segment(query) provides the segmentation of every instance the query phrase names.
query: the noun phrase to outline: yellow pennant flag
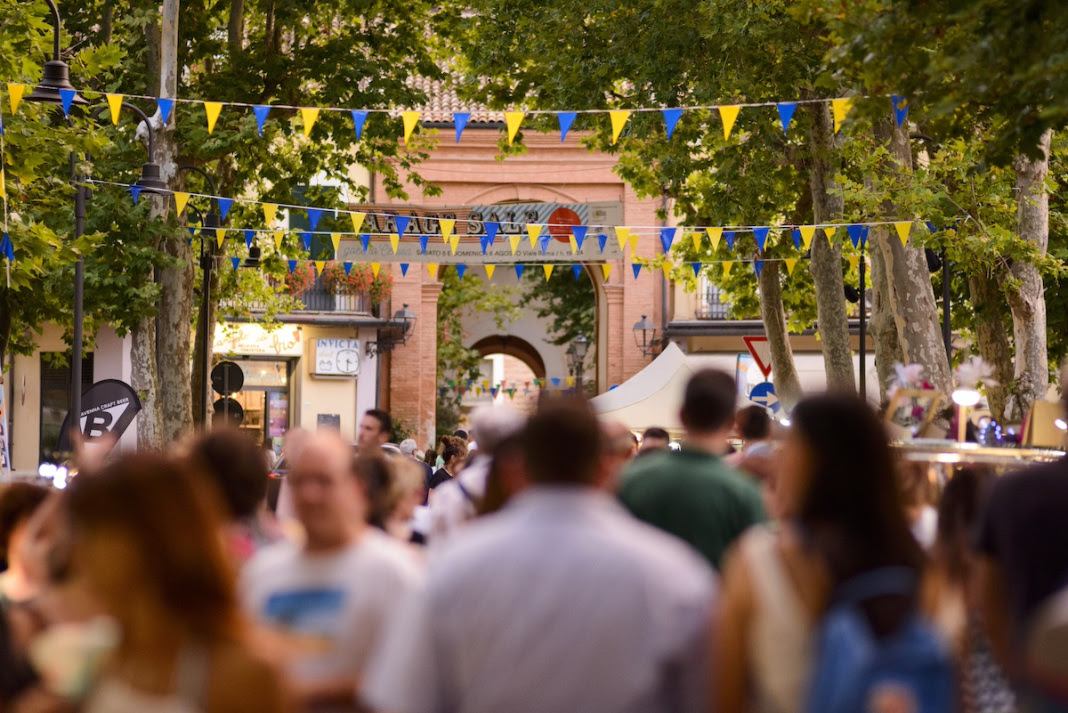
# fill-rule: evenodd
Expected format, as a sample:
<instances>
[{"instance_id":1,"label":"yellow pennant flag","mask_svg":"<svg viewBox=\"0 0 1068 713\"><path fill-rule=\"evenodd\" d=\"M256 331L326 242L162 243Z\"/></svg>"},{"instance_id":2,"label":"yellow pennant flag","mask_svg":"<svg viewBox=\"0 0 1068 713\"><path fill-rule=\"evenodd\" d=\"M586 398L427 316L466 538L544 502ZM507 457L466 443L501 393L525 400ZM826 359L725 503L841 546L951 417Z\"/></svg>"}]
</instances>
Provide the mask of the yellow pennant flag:
<instances>
[{"instance_id":1,"label":"yellow pennant flag","mask_svg":"<svg viewBox=\"0 0 1068 713\"><path fill-rule=\"evenodd\" d=\"M278 207L276 204L264 203L262 207L265 218L265 223L268 228L272 227L275 221Z\"/></svg>"},{"instance_id":2,"label":"yellow pennant flag","mask_svg":"<svg viewBox=\"0 0 1068 713\"><path fill-rule=\"evenodd\" d=\"M553 264L544 264L543 269L545 273L545 280L547 281L550 279L554 266Z\"/></svg>"},{"instance_id":3,"label":"yellow pennant flag","mask_svg":"<svg viewBox=\"0 0 1068 713\"><path fill-rule=\"evenodd\" d=\"M725 139L729 139L732 130L740 111L741 106L719 106L718 109L723 125Z\"/></svg>"},{"instance_id":4,"label":"yellow pennant flag","mask_svg":"<svg viewBox=\"0 0 1068 713\"><path fill-rule=\"evenodd\" d=\"M333 248L335 261L337 259L341 237L340 233L331 233L330 235L331 243Z\"/></svg>"},{"instance_id":5,"label":"yellow pennant flag","mask_svg":"<svg viewBox=\"0 0 1068 713\"><path fill-rule=\"evenodd\" d=\"M308 138L319 114L319 108L305 107L300 108L303 124L303 132L305 137Z\"/></svg>"},{"instance_id":6,"label":"yellow pennant flag","mask_svg":"<svg viewBox=\"0 0 1068 713\"><path fill-rule=\"evenodd\" d=\"M326 261L322 260L313 261L314 263L316 274L321 276L325 267Z\"/></svg>"},{"instance_id":7,"label":"yellow pennant flag","mask_svg":"<svg viewBox=\"0 0 1068 713\"><path fill-rule=\"evenodd\" d=\"M666 279L671 280L672 276L673 264L665 262L662 267L663 272Z\"/></svg>"},{"instance_id":8,"label":"yellow pennant flag","mask_svg":"<svg viewBox=\"0 0 1068 713\"><path fill-rule=\"evenodd\" d=\"M631 114L631 110L615 110L609 112L611 121L612 133L611 143L615 144L619 137L628 119Z\"/></svg>"},{"instance_id":9,"label":"yellow pennant flag","mask_svg":"<svg viewBox=\"0 0 1068 713\"><path fill-rule=\"evenodd\" d=\"M453 235L450 239L450 245L451 252L454 256L457 252L459 241L459 235Z\"/></svg>"},{"instance_id":10,"label":"yellow pennant flag","mask_svg":"<svg viewBox=\"0 0 1068 713\"><path fill-rule=\"evenodd\" d=\"M365 213L351 213L350 215L353 227L353 233L359 234L365 219Z\"/></svg>"},{"instance_id":11,"label":"yellow pennant flag","mask_svg":"<svg viewBox=\"0 0 1068 713\"><path fill-rule=\"evenodd\" d=\"M691 238L693 242L696 251L700 251L701 247L702 237L700 231L696 231L691 234Z\"/></svg>"},{"instance_id":12,"label":"yellow pennant flag","mask_svg":"<svg viewBox=\"0 0 1068 713\"><path fill-rule=\"evenodd\" d=\"M394 233L391 233L389 239L393 254L397 254L398 249L400 240L399 236Z\"/></svg>"},{"instance_id":13,"label":"yellow pennant flag","mask_svg":"<svg viewBox=\"0 0 1068 713\"><path fill-rule=\"evenodd\" d=\"M790 259L785 259L784 262L789 276L792 274L796 266L797 260L795 257Z\"/></svg>"},{"instance_id":14,"label":"yellow pennant flag","mask_svg":"<svg viewBox=\"0 0 1068 713\"><path fill-rule=\"evenodd\" d=\"M901 241L903 246L907 246L908 240L912 225L912 222L895 222L894 226Z\"/></svg>"},{"instance_id":15,"label":"yellow pennant flag","mask_svg":"<svg viewBox=\"0 0 1068 713\"><path fill-rule=\"evenodd\" d=\"M838 231L838 226L828 226L822 228L824 234L828 242L833 245L835 240L835 237Z\"/></svg>"},{"instance_id":16,"label":"yellow pennant flag","mask_svg":"<svg viewBox=\"0 0 1068 713\"><path fill-rule=\"evenodd\" d=\"M16 114L20 103L24 94L25 89L25 85L17 83L7 83L7 87L8 91L10 108L12 114Z\"/></svg>"},{"instance_id":17,"label":"yellow pennant flag","mask_svg":"<svg viewBox=\"0 0 1068 713\"><path fill-rule=\"evenodd\" d=\"M408 143L410 137L420 119L420 111L402 111L402 117L404 129L404 139L405 143Z\"/></svg>"},{"instance_id":18,"label":"yellow pennant flag","mask_svg":"<svg viewBox=\"0 0 1068 713\"><path fill-rule=\"evenodd\" d=\"M105 94L110 111L110 116L114 125L118 125L123 99L123 95L119 94L112 94Z\"/></svg>"},{"instance_id":19,"label":"yellow pennant flag","mask_svg":"<svg viewBox=\"0 0 1068 713\"><path fill-rule=\"evenodd\" d=\"M849 264L852 269L857 269L859 262L859 255L850 255L846 257Z\"/></svg>"},{"instance_id":20,"label":"yellow pennant flag","mask_svg":"<svg viewBox=\"0 0 1068 713\"><path fill-rule=\"evenodd\" d=\"M376 279L379 276L381 265L380 263L372 263L371 265L373 274Z\"/></svg>"},{"instance_id":21,"label":"yellow pennant flag","mask_svg":"<svg viewBox=\"0 0 1068 713\"><path fill-rule=\"evenodd\" d=\"M723 227L711 227L706 229L706 231L709 237L713 251L717 251L723 232Z\"/></svg>"},{"instance_id":22,"label":"yellow pennant flag","mask_svg":"<svg viewBox=\"0 0 1068 713\"><path fill-rule=\"evenodd\" d=\"M601 267L603 275L605 282L608 282L611 274L612 266L611 264L602 264Z\"/></svg>"},{"instance_id":23,"label":"yellow pennant flag","mask_svg":"<svg viewBox=\"0 0 1068 713\"><path fill-rule=\"evenodd\" d=\"M572 234L569 239L572 254L577 253L578 247L576 238Z\"/></svg>"},{"instance_id":24,"label":"yellow pennant flag","mask_svg":"<svg viewBox=\"0 0 1068 713\"><path fill-rule=\"evenodd\" d=\"M834 133L838 133L845 119L852 109L854 101L852 96L847 98L832 99L832 109L834 124Z\"/></svg>"},{"instance_id":25,"label":"yellow pennant flag","mask_svg":"<svg viewBox=\"0 0 1068 713\"><path fill-rule=\"evenodd\" d=\"M636 253L638 246L640 236L636 235L630 235L629 238L629 243L632 257Z\"/></svg>"},{"instance_id":26,"label":"yellow pennant flag","mask_svg":"<svg viewBox=\"0 0 1068 713\"><path fill-rule=\"evenodd\" d=\"M733 266L734 261L726 261L722 263L723 270L723 274L725 277L729 275Z\"/></svg>"},{"instance_id":27,"label":"yellow pennant flag","mask_svg":"<svg viewBox=\"0 0 1068 713\"><path fill-rule=\"evenodd\" d=\"M222 102L205 101L204 106L207 118L207 125L208 133L211 134L215 127L216 123L221 111L222 106Z\"/></svg>"},{"instance_id":28,"label":"yellow pennant flag","mask_svg":"<svg viewBox=\"0 0 1068 713\"><path fill-rule=\"evenodd\" d=\"M528 224L527 229L530 243L532 248L536 248L538 240L542 231L543 226L539 224Z\"/></svg>"},{"instance_id":29,"label":"yellow pennant flag","mask_svg":"<svg viewBox=\"0 0 1068 713\"><path fill-rule=\"evenodd\" d=\"M505 112L505 116L507 129L507 136L508 144L511 146L525 116L525 112L521 111L513 111L511 112Z\"/></svg>"},{"instance_id":30,"label":"yellow pennant flag","mask_svg":"<svg viewBox=\"0 0 1068 713\"><path fill-rule=\"evenodd\" d=\"M799 231L803 248L807 251L810 247L816 231L816 226L800 226Z\"/></svg>"},{"instance_id":31,"label":"yellow pennant flag","mask_svg":"<svg viewBox=\"0 0 1068 713\"><path fill-rule=\"evenodd\" d=\"M487 279L492 280L493 276L496 266L491 264L485 264L484 267L487 275Z\"/></svg>"},{"instance_id":32,"label":"yellow pennant flag","mask_svg":"<svg viewBox=\"0 0 1068 713\"><path fill-rule=\"evenodd\" d=\"M614 228L620 250L623 251L630 236L630 227L616 227Z\"/></svg>"},{"instance_id":33,"label":"yellow pennant flag","mask_svg":"<svg viewBox=\"0 0 1068 713\"><path fill-rule=\"evenodd\" d=\"M191 195L186 192L176 192L173 193L177 215L181 215L185 208Z\"/></svg>"},{"instance_id":34,"label":"yellow pennant flag","mask_svg":"<svg viewBox=\"0 0 1068 713\"><path fill-rule=\"evenodd\" d=\"M0 198L6 198L6 193L5 176L4 171L2 167L0 167Z\"/></svg>"},{"instance_id":35,"label":"yellow pennant flag","mask_svg":"<svg viewBox=\"0 0 1068 713\"><path fill-rule=\"evenodd\" d=\"M427 267L429 275L432 279L436 279L437 275L438 265L433 263L428 263Z\"/></svg>"},{"instance_id":36,"label":"yellow pennant flag","mask_svg":"<svg viewBox=\"0 0 1068 713\"><path fill-rule=\"evenodd\" d=\"M452 219L439 219L439 225L444 244L449 244L451 234L452 236L456 221Z\"/></svg>"},{"instance_id":37,"label":"yellow pennant flag","mask_svg":"<svg viewBox=\"0 0 1068 713\"><path fill-rule=\"evenodd\" d=\"M217 228L215 231L217 244L219 249L222 249L224 245L225 235L225 230L221 228Z\"/></svg>"},{"instance_id":38,"label":"yellow pennant flag","mask_svg":"<svg viewBox=\"0 0 1068 713\"><path fill-rule=\"evenodd\" d=\"M282 243L284 238L284 231L280 230L274 230L273 233L274 242L276 251L281 252Z\"/></svg>"},{"instance_id":39,"label":"yellow pennant flag","mask_svg":"<svg viewBox=\"0 0 1068 713\"><path fill-rule=\"evenodd\" d=\"M508 239L511 250L511 254L515 255L519 244L521 239L519 235L510 235Z\"/></svg>"},{"instance_id":40,"label":"yellow pennant flag","mask_svg":"<svg viewBox=\"0 0 1068 713\"><path fill-rule=\"evenodd\" d=\"M570 376L566 378L567 387L568 386L569 388L573 388L575 383L575 377Z\"/></svg>"}]
</instances>

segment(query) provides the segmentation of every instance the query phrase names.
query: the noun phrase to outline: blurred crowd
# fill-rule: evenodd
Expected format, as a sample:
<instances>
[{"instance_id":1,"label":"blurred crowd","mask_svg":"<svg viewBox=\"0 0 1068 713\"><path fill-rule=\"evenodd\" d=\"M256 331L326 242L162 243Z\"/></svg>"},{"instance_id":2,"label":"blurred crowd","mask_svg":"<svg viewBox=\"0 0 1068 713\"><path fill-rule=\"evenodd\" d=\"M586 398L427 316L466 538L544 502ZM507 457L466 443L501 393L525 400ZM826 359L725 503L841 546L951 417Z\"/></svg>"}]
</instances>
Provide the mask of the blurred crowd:
<instances>
[{"instance_id":1,"label":"blurred crowd","mask_svg":"<svg viewBox=\"0 0 1068 713\"><path fill-rule=\"evenodd\" d=\"M0 487L0 712L166 713L352 713L690 713L1049 713L1068 710L1068 464L1060 460L1007 475L960 467L944 485L894 453L882 423L867 405L849 396L816 395L795 406L788 428L772 421L763 407L736 408L736 384L728 374L703 370L687 383L681 411L682 434L651 428L639 437L623 424L599 421L582 400L547 396L530 418L506 407L476 410L469 425L423 453L412 439L393 445L390 414L373 409L362 416L355 445L329 432L288 434L281 464L265 456L263 446L237 431L215 430L166 452L124 455L99 462L80 452L77 475L63 492L24 482Z\"/></svg>"}]
</instances>

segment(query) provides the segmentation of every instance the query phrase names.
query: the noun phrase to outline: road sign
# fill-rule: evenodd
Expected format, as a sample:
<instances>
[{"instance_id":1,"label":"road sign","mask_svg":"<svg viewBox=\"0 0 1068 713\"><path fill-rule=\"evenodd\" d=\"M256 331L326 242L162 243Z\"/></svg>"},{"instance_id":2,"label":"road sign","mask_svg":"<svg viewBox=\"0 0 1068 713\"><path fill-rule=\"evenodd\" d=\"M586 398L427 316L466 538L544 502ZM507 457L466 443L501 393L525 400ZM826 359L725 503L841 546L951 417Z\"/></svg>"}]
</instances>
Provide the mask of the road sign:
<instances>
[{"instance_id":1,"label":"road sign","mask_svg":"<svg viewBox=\"0 0 1068 713\"><path fill-rule=\"evenodd\" d=\"M766 380L770 375L772 368L770 349L767 337L761 336L747 336L742 339L753 358Z\"/></svg>"},{"instance_id":2,"label":"road sign","mask_svg":"<svg viewBox=\"0 0 1068 713\"><path fill-rule=\"evenodd\" d=\"M755 385L749 395L749 399L755 403L769 409L776 414L781 408L781 404L775 392L773 384L768 381Z\"/></svg>"},{"instance_id":3,"label":"road sign","mask_svg":"<svg viewBox=\"0 0 1068 713\"><path fill-rule=\"evenodd\" d=\"M213 405L213 425L227 426L234 427L240 426L243 421L244 415L243 407L235 400L229 397L223 397L215 401Z\"/></svg>"},{"instance_id":4,"label":"road sign","mask_svg":"<svg viewBox=\"0 0 1068 713\"><path fill-rule=\"evenodd\" d=\"M241 390L244 383L244 375L239 365L231 361L224 361L219 363L212 369L211 376L211 383L214 391L223 396L229 396Z\"/></svg>"}]
</instances>

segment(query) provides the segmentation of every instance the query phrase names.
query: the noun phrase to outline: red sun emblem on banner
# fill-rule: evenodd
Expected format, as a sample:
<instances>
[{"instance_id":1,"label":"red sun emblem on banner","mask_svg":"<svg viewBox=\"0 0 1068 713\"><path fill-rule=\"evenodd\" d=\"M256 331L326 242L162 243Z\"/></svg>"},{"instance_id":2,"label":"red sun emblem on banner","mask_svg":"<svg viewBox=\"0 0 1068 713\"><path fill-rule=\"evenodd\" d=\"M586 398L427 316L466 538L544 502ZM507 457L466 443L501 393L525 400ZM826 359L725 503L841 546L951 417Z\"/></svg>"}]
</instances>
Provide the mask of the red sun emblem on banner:
<instances>
[{"instance_id":1,"label":"red sun emblem on banner","mask_svg":"<svg viewBox=\"0 0 1068 713\"><path fill-rule=\"evenodd\" d=\"M570 226L582 224L578 214L572 210L564 207L559 207L550 214L548 222L549 226L548 230L552 238L560 242L569 243L572 236L572 232Z\"/></svg>"}]
</instances>

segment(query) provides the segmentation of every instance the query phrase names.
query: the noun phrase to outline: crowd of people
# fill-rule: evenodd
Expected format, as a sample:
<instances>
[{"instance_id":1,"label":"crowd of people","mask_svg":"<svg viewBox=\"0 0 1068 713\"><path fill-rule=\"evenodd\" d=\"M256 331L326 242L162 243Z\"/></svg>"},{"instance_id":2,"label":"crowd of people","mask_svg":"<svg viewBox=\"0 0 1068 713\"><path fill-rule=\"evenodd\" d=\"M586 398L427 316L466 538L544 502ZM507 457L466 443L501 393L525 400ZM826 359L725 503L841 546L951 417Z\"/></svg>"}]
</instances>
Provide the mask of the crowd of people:
<instances>
[{"instance_id":1,"label":"crowd of people","mask_svg":"<svg viewBox=\"0 0 1068 713\"><path fill-rule=\"evenodd\" d=\"M507 407L476 410L469 425L422 453L413 440L390 444L390 414L375 409L362 416L354 445L329 432L290 432L285 441L286 476L274 483L260 443L226 430L211 431L168 453L122 455L100 463L82 455L77 476L63 492L28 483L7 484L0 495L0 712L177 713L355 712L400 713L938 713L1049 713L1068 710L1068 463L1059 461L1006 475L962 467L938 493L922 471L898 459L875 412L851 396L821 395L800 402L783 429L759 406L737 410L734 378L718 371L695 373L684 391L680 445L664 429L649 429L638 439L625 424L599 421L583 400L547 396L529 418Z\"/></svg>"}]
</instances>

